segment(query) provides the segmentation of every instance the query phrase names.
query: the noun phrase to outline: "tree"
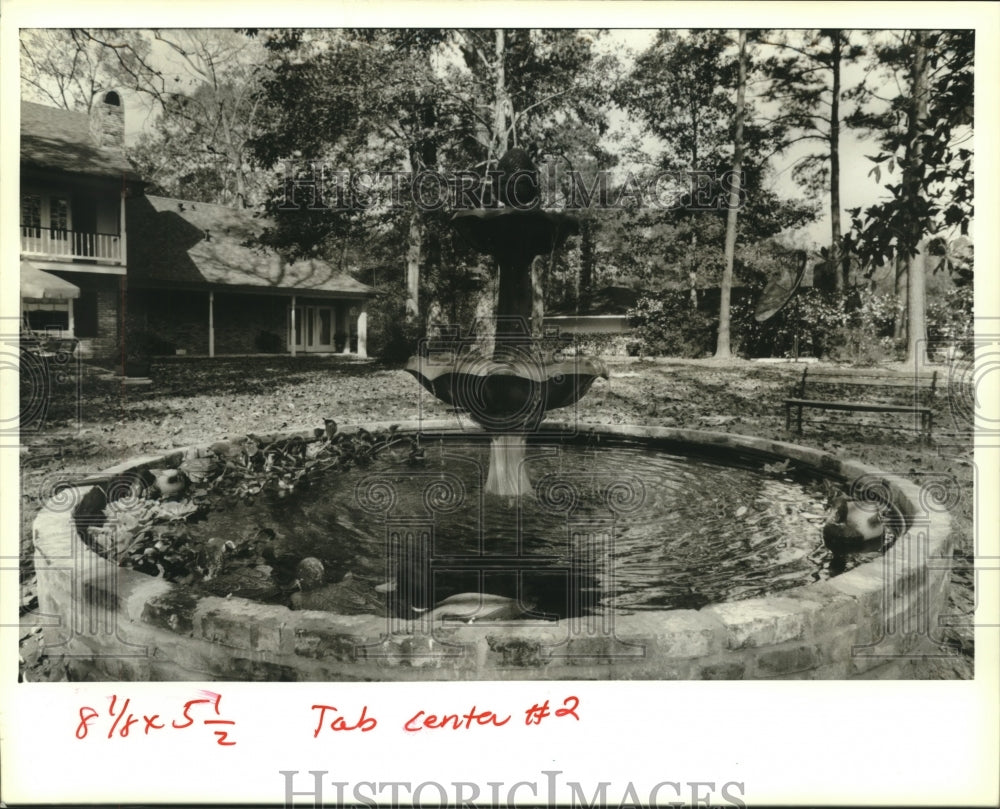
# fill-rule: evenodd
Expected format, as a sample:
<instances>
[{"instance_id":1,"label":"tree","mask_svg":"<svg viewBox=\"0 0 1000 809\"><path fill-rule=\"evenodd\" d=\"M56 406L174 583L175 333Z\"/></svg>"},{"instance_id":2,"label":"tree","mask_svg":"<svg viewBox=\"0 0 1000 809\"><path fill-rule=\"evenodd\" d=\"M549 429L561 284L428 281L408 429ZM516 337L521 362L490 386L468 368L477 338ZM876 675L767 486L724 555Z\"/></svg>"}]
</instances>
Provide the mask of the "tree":
<instances>
[{"instance_id":1,"label":"tree","mask_svg":"<svg viewBox=\"0 0 1000 809\"><path fill-rule=\"evenodd\" d=\"M763 117L746 97L746 87L752 77L759 80L759 61L751 50L753 36L749 32L735 40L724 31L664 32L636 62L636 67L616 91L616 100L645 125L661 147L649 172L687 170L699 172L692 181L694 187L671 210L642 210L624 219L622 241L636 251L656 255L656 263L634 268L647 287L673 289L686 282L693 308L699 305L698 285L720 284L720 338L724 344L720 356L724 356L728 345L728 315L723 311L741 246L770 238L785 228L800 225L814 217L811 207L794 200L782 200L766 187L770 156L783 147L787 131L784 123ZM731 183L738 158L739 186ZM711 199L709 207L697 202ZM738 217L732 205L740 207Z\"/></svg>"},{"instance_id":2,"label":"tree","mask_svg":"<svg viewBox=\"0 0 1000 809\"><path fill-rule=\"evenodd\" d=\"M249 207L259 201L266 177L250 168L246 146L259 127L259 114L247 95L252 83L220 85L200 85L189 95L167 99L152 131L140 135L137 143L126 150L128 158L149 184L149 192L198 201Z\"/></svg>"},{"instance_id":3,"label":"tree","mask_svg":"<svg viewBox=\"0 0 1000 809\"><path fill-rule=\"evenodd\" d=\"M253 156L262 168L275 169L289 162L302 174L294 179L309 182L313 164L326 165L329 171L398 171L416 175L425 170L447 175L474 169L483 174L494 167L499 156L514 145L529 145L535 159L594 149L604 126L606 103L600 92L601 72L587 69L595 65L591 36L572 31L496 30L467 29L399 31L374 29L362 31L261 32L270 57L271 71L261 88L261 107L269 111L267 126L253 142ZM470 275L466 265L481 261L453 237L445 222L449 205L433 212L410 201L406 187L401 206L335 207L320 211L290 210L280 190L269 197L268 209L278 224L264 236L270 244L297 253L328 250L344 240L380 239L379 263L397 261L409 320L415 327L430 309L452 309L454 290L470 286L451 275Z\"/></svg>"},{"instance_id":4,"label":"tree","mask_svg":"<svg viewBox=\"0 0 1000 809\"><path fill-rule=\"evenodd\" d=\"M153 30L150 45L160 56L161 68L154 68L148 55L138 61L133 78L134 89L151 99L159 113L153 130L128 152L131 159L164 193L245 207L256 200L262 180L254 176L248 160L248 142L258 133L262 114L255 94L262 76L263 46L245 32L222 29ZM139 60L129 43L94 32L83 32L94 42L125 60Z\"/></svg>"},{"instance_id":5,"label":"tree","mask_svg":"<svg viewBox=\"0 0 1000 809\"><path fill-rule=\"evenodd\" d=\"M356 243L380 235L390 253L397 244L407 245L395 261L402 260L406 282L405 317L413 325L419 313L421 265L440 251L425 249L429 222L438 214L423 210L405 194L397 196L402 206L387 205L380 186L359 203L358 189L344 185L350 173L372 179L380 172L404 172L412 177L439 168L442 154L456 128L450 94L439 92L433 61L439 56L445 33L431 29L401 30L344 30L330 31L279 31L263 33L272 73L263 83L257 98L269 114L267 127L251 144L255 161L267 170L286 166L294 172L289 182L316 182L316 173L326 171L327 196L316 210L287 204L284 188L275 188L266 205L277 224L263 235L266 242L291 254L310 255L334 249L348 240ZM392 261L388 254L377 262Z\"/></svg>"},{"instance_id":6,"label":"tree","mask_svg":"<svg viewBox=\"0 0 1000 809\"><path fill-rule=\"evenodd\" d=\"M813 194L828 193L831 232L827 258L834 270L837 292L843 292L848 283L849 263L844 260L842 244L842 215L840 199L840 138L842 123L841 104L852 94L843 92L842 67L859 59L865 50L851 41L850 32L839 29L822 29L802 32L778 32L766 40L779 49L779 54L768 59L765 66L772 80L766 96L781 107L777 118L794 130L787 146L799 142L818 141L819 148L808 153L796 163L792 173Z\"/></svg>"},{"instance_id":7,"label":"tree","mask_svg":"<svg viewBox=\"0 0 1000 809\"><path fill-rule=\"evenodd\" d=\"M262 48L248 32L219 29L198 29L142 31L110 29L54 29L26 32L22 37L22 91L28 96L71 109L88 109L94 97L105 90L129 90L145 97L156 115L155 128L127 150L127 156L158 192L245 207L260 186L261 178L253 176L247 158L247 142L255 135L260 117L254 95L260 72Z\"/></svg>"},{"instance_id":8,"label":"tree","mask_svg":"<svg viewBox=\"0 0 1000 809\"><path fill-rule=\"evenodd\" d=\"M484 172L494 169L500 157L511 147L527 147L533 160L566 170L564 182L571 171L590 176L611 166L612 159L599 142L608 128L607 102L612 88L607 77L613 75L617 63L613 56L597 56L593 46L601 33L561 29L498 29L489 33L478 29L461 29L454 32L456 46L461 57L451 76L455 94L462 98L469 136L467 141L474 166ZM577 266L576 288L584 299L593 287L597 220L584 212L581 225L583 253ZM532 270L537 294L532 326L540 331L544 310L543 288L547 285L546 276L554 270L556 257L538 256ZM492 310L488 286L483 292L478 306L480 317ZM563 185L564 196L569 192L568 185Z\"/></svg>"},{"instance_id":9,"label":"tree","mask_svg":"<svg viewBox=\"0 0 1000 809\"><path fill-rule=\"evenodd\" d=\"M747 35L745 30L740 29L738 35L738 70L736 100L734 115L733 157L732 181L728 202L728 213L725 243L725 263L720 290L720 310L716 358L724 359L731 357L730 336L730 299L735 255L737 220L740 196L740 183L743 161L744 142L743 137L747 75Z\"/></svg>"},{"instance_id":10,"label":"tree","mask_svg":"<svg viewBox=\"0 0 1000 809\"><path fill-rule=\"evenodd\" d=\"M103 47L98 40L79 29L26 29L20 36L20 56L21 92L23 98L63 109L89 111L95 99L112 90L133 89L137 76L143 75L143 65L150 49L149 44L138 31L106 30L95 32L102 39L114 39L127 46L120 54Z\"/></svg>"},{"instance_id":11,"label":"tree","mask_svg":"<svg viewBox=\"0 0 1000 809\"><path fill-rule=\"evenodd\" d=\"M731 44L726 32L715 30L681 32L666 30L660 32L652 46L638 58L632 74L617 88L616 99L620 105L639 118L666 147L655 168L664 170L713 171L725 162L725 157L731 144L730 126L734 116L730 89L735 85L736 65L725 55ZM674 238L688 237L681 256L666 256L668 263L680 262L688 277L692 308L698 305L697 290L700 267L705 267L699 252L699 226L706 224L702 211L682 210L675 215L678 231Z\"/></svg>"},{"instance_id":12,"label":"tree","mask_svg":"<svg viewBox=\"0 0 1000 809\"><path fill-rule=\"evenodd\" d=\"M925 283L927 240L957 231L966 235L973 210L972 152L965 145L972 135L974 31L951 30L947 31L907 31L888 35L874 50L872 73L878 76L903 74L907 80L894 96L885 96L875 87L866 88L865 99L879 104L877 109L858 111L857 122L879 132L880 153L869 158L875 163L871 173L880 181L884 167L889 175L901 174L900 182L885 184L892 197L864 210L853 209L849 246L870 269L899 256L907 272L907 361L918 367L926 363L925 338Z\"/></svg>"}]
</instances>

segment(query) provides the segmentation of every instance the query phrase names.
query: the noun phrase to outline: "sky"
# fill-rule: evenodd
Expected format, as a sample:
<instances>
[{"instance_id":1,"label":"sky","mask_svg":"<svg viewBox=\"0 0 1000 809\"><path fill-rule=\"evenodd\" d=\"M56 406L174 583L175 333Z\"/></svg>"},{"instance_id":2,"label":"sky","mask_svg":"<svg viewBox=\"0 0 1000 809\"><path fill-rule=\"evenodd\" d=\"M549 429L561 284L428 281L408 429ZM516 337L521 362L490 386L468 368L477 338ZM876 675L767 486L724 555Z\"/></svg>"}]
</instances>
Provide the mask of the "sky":
<instances>
[{"instance_id":1,"label":"sky","mask_svg":"<svg viewBox=\"0 0 1000 809\"><path fill-rule=\"evenodd\" d=\"M841 172L840 194L842 211L842 229L845 233L850 226L846 210L858 207L865 208L891 196L884 186L888 183L899 183L898 176L889 175L883 170L880 182L870 175L874 163L866 156L879 154L878 144L873 138L842 127L840 144ZM800 184L794 179L792 169L796 163L817 147L815 142L795 144L786 152L772 158L772 171L769 177L769 188L785 198L802 199L803 193ZM656 36L656 31L639 29L635 30L613 30L600 41L602 50L617 53L631 63L635 55L651 45ZM785 237L802 247L822 246L829 242L831 232L829 194L820 199L819 215L815 221L798 230L786 232ZM864 78L864 66L860 64L845 65L842 76L843 87L850 87ZM754 86L749 85L747 103L755 103L764 114L772 114L773 107L754 97ZM875 80L871 86L877 91L898 92L894 81L891 88ZM618 127L627 128L629 124L622 114L613 115L613 120ZM778 50L774 47L761 47L761 53L765 56Z\"/></svg>"}]
</instances>

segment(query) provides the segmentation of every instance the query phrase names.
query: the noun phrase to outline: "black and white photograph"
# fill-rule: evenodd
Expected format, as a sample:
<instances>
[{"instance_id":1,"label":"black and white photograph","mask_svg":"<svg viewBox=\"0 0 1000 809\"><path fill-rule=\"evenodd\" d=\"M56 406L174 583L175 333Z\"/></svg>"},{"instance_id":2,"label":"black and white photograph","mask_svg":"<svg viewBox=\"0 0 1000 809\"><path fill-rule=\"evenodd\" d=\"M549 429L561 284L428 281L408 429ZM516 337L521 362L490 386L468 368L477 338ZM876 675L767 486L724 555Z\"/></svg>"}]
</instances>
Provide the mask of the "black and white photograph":
<instances>
[{"instance_id":1,"label":"black and white photograph","mask_svg":"<svg viewBox=\"0 0 1000 809\"><path fill-rule=\"evenodd\" d=\"M441 14L333 14L256 26L255 14L176 23L70 25L23 12L3 31L3 358L4 758L30 701L68 695L29 737L96 758L186 747L194 761L234 750L262 695L303 695L288 712L290 749L377 744L379 734L431 745L500 747L515 724L519 746L627 731L603 707L626 693L630 712L691 700L687 715L722 728L723 704L822 693L822 708L774 707L775 723L837 723L836 749L809 753L833 765L888 755L864 724L892 682L900 736L921 713L900 708L901 687L980 690L997 672L996 476L998 318L994 189L974 188L975 167L996 178L996 89L975 80L996 72L996 9L973 3L931 26L898 12L799 15L704 12L631 14L562 15L559 2L535 25L523 2L476 20ZM548 753L517 783L451 772L422 780L339 772L305 759L260 764L265 802L287 805L748 805L782 800L772 782L755 794L752 772L701 779L698 768L652 776L648 748L616 781L551 763ZM959 803L995 798L996 701L977 709L987 737L962 741L951 754L986 780ZM926 745L945 745L958 726L927 731ZM873 799L909 802L911 792L874 792ZM378 696L404 701L390 718ZM19 787L12 805L40 800ZM120 799L161 800L128 790Z\"/></svg>"}]
</instances>

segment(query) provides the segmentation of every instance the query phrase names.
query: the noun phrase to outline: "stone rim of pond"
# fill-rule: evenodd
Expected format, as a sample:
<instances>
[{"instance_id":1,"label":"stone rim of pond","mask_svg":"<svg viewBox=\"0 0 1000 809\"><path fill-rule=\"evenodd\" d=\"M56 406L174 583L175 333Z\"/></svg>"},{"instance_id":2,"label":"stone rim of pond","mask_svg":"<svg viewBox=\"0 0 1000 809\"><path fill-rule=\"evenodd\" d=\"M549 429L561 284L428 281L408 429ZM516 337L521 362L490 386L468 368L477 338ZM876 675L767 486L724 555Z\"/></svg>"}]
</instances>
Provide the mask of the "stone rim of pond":
<instances>
[{"instance_id":1,"label":"stone rim of pond","mask_svg":"<svg viewBox=\"0 0 1000 809\"><path fill-rule=\"evenodd\" d=\"M114 565L90 549L79 537L73 521L105 495L93 486L60 490L45 503L34 524L35 560L41 612L61 616L60 628L47 629L49 653L65 652L80 677L97 679L160 680L236 679L241 680L634 679L729 679L791 677L835 679L870 676L876 667L913 659L935 647L930 620L945 603L951 563L950 519L938 493L861 463L801 445L741 434L638 425L583 424L546 420L539 430L546 438L588 434L710 452L735 451L771 461L789 459L840 481L867 481L886 491L909 524L909 530L880 556L832 578L781 591L775 595L709 605L697 610L647 610L615 616L611 627L593 633L577 619L422 626L420 618L406 621L368 615L352 616L255 603L238 597L199 596L187 587ZM109 475L178 464L206 453L208 444L134 458L103 471ZM397 422L399 432L435 436L486 435L452 420ZM105 631L86 632L87 618L103 611ZM340 427L343 431L388 429L386 423ZM279 437L314 436L310 429L282 432Z\"/></svg>"}]
</instances>

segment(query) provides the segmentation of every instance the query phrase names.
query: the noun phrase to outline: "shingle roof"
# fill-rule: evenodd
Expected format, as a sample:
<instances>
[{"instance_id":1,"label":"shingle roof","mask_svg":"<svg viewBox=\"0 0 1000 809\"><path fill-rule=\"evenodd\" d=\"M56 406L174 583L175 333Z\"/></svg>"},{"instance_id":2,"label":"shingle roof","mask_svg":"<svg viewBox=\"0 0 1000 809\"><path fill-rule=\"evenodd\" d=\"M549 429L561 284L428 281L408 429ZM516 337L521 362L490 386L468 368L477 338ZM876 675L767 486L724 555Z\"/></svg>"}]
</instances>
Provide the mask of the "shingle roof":
<instances>
[{"instance_id":1,"label":"shingle roof","mask_svg":"<svg viewBox=\"0 0 1000 809\"><path fill-rule=\"evenodd\" d=\"M140 179L120 150L99 147L90 133L90 122L87 113L49 107L31 102L21 101L21 160L23 164L46 169L55 169L73 173L124 178L131 180Z\"/></svg>"},{"instance_id":2,"label":"shingle roof","mask_svg":"<svg viewBox=\"0 0 1000 809\"><path fill-rule=\"evenodd\" d=\"M266 221L254 217L253 211L218 205L152 196L131 197L126 202L128 279L131 287L204 287L223 286L272 288L275 292L307 292L338 293L358 297L373 295L375 290L320 260L285 262L274 251L265 251L243 244L266 226Z\"/></svg>"}]
</instances>

